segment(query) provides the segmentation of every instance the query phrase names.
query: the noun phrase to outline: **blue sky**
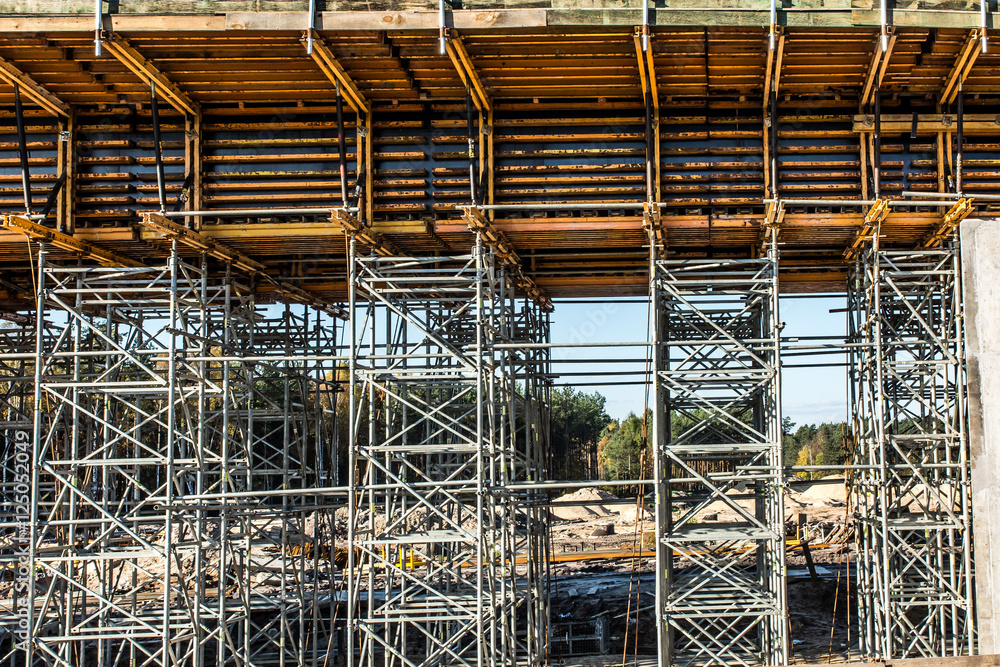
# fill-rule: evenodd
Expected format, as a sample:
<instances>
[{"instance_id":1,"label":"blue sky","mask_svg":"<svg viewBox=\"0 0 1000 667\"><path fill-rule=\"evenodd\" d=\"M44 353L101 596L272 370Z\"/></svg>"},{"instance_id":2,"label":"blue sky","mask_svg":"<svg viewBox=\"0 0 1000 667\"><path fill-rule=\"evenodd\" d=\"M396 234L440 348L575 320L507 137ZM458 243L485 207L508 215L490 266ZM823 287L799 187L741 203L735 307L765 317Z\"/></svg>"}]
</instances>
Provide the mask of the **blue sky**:
<instances>
[{"instance_id":1,"label":"blue sky","mask_svg":"<svg viewBox=\"0 0 1000 667\"><path fill-rule=\"evenodd\" d=\"M611 375L565 375L556 382L563 384L599 383L594 386L579 386L585 392L600 391L607 399L606 410L611 417L620 419L632 412L641 413L646 391L642 385L616 385L608 383L638 380L640 376L622 373L641 373L645 367L646 348L640 347L553 349L554 373L607 372ZM561 343L646 341L648 312L646 299L599 303L558 302L552 315L551 340ZM846 369L842 367L826 368L793 368L791 364L842 362L841 356L826 355L821 357L785 357L786 367L782 376L783 413L798 425L828 421L842 421L846 416ZM830 309L844 309L846 302L843 296L819 296L807 298L782 298L780 317L786 325L782 336L791 337L822 335L844 336L846 328L846 314L842 312L829 313ZM599 364L597 359L610 360Z\"/></svg>"}]
</instances>

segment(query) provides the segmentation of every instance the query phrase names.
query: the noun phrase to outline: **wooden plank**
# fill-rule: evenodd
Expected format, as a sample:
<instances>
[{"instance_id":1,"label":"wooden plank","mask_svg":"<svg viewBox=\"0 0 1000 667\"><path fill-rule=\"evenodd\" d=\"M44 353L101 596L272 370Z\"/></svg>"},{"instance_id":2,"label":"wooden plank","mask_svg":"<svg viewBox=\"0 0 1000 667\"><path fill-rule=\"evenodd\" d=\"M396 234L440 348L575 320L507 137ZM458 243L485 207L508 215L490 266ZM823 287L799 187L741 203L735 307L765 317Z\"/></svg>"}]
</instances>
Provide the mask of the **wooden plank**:
<instances>
[{"instance_id":1,"label":"wooden plank","mask_svg":"<svg viewBox=\"0 0 1000 667\"><path fill-rule=\"evenodd\" d=\"M633 26L641 23L641 11L633 8L610 9L544 8L530 9L454 10L452 14L455 29L542 27L547 25L586 26ZM216 16L207 14L111 14L109 19L114 30L156 32L239 30L260 30L269 31L302 29L304 12L271 12L249 11ZM93 5L87 0L0 0L0 32L16 33L61 32L93 32ZM358 3L355 11L326 11L317 16L317 27L322 30L366 31L383 29L400 30L438 29L436 12L404 10L369 11ZM767 28L770 23L769 10L725 11L729 8L723 0L706 0L698 3L703 9L658 8L653 17L655 25L668 27L687 26L738 26ZM827 28L872 27L879 25L879 11L846 8L842 2L828 2L829 7L811 7L800 0L779 8L779 18L786 27ZM980 23L977 11L945 11L895 8L892 20L897 27L976 29ZM992 25L1000 24L1000 12L990 11L987 20Z\"/></svg>"},{"instance_id":2,"label":"wooden plank","mask_svg":"<svg viewBox=\"0 0 1000 667\"><path fill-rule=\"evenodd\" d=\"M1000 663L1000 655L981 655L975 656L908 659L892 659L876 663L864 662L842 663L839 667L997 667ZM828 663L801 664L797 667L826 667Z\"/></svg>"}]
</instances>

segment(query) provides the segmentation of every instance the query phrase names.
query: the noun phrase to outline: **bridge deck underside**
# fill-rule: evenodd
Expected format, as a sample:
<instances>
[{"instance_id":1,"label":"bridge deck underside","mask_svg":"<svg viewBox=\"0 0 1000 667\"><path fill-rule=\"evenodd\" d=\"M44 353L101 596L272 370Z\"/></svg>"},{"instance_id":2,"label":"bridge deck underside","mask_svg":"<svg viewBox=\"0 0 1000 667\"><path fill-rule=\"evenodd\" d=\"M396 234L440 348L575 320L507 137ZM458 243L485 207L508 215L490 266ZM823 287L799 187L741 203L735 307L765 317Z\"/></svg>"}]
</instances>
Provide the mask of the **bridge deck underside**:
<instances>
[{"instance_id":1,"label":"bridge deck underside","mask_svg":"<svg viewBox=\"0 0 1000 667\"><path fill-rule=\"evenodd\" d=\"M468 119L470 107L478 203L512 207L488 212L493 228L505 236L528 276L551 297L647 293L648 288L643 203L653 202L668 251L681 258L759 256L772 191L787 202L778 216L782 291L842 290L847 272L844 250L856 241L869 206L859 202L902 197L903 192L956 192L958 114L947 93L957 73L963 75L963 191L1000 194L1000 125L996 123L998 50L977 51L974 29L920 26L896 26L884 60L877 27L783 27L771 50L768 27L652 26L647 55L633 25L460 28L453 33L488 100L489 110L466 106L465 71L439 49L438 30L419 22L419 30L321 30L315 33L371 108L367 121L345 104L343 125L348 199L362 221L402 255L466 253L475 240L458 207L470 204ZM304 289L341 300L347 292L344 230L330 221L329 208L342 206L335 85L308 53L302 31L274 18L272 30L260 14L237 31L234 17L114 16L118 36L200 111L196 120L159 101L167 209L315 208L317 213L197 218L201 232L265 264L271 273L297 279ZM91 16L1 18L0 57L72 110L72 124L24 100L32 210L41 211L63 172L69 184L43 224L139 261L157 261L168 254L170 241L140 226L141 212L159 209L149 84L107 50L96 57ZM0 85L0 214L24 212L12 85ZM940 228L950 205L893 207L881 224L882 247L914 248ZM0 229L1 303L7 308L31 306L30 250L17 230ZM866 84L882 65L880 121L876 124ZM875 176L873 129L880 125L880 171ZM74 253L49 246L50 262L74 260ZM770 120L765 90L776 91L776 119ZM989 216L998 206L979 199L976 213ZM323 14L325 24L336 25L334 12Z\"/></svg>"}]
</instances>

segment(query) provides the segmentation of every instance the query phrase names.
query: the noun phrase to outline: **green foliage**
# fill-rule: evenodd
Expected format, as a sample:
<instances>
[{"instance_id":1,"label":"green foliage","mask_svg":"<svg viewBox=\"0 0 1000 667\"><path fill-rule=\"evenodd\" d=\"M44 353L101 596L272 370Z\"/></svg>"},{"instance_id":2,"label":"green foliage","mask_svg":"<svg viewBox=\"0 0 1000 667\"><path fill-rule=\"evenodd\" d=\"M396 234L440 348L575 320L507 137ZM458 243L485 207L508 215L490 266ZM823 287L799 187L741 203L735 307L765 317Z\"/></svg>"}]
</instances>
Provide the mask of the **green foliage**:
<instances>
[{"instance_id":1,"label":"green foliage","mask_svg":"<svg viewBox=\"0 0 1000 667\"><path fill-rule=\"evenodd\" d=\"M836 465L845 463L844 438L845 423L822 423L818 425L802 425L793 434L790 429L795 425L786 419L784 441L784 456L786 465ZM801 477L807 479L817 479L839 471L831 469L797 473Z\"/></svg>"},{"instance_id":2,"label":"green foliage","mask_svg":"<svg viewBox=\"0 0 1000 667\"><path fill-rule=\"evenodd\" d=\"M604 428L610 420L605 410L606 398L597 392L587 394L569 387L563 387L552 391L550 400L552 461L551 474L553 479L597 479L597 453L598 441Z\"/></svg>"},{"instance_id":3,"label":"green foliage","mask_svg":"<svg viewBox=\"0 0 1000 667\"><path fill-rule=\"evenodd\" d=\"M636 479L644 477L650 466L650 451L652 439L652 412L647 410L645 419L631 412L622 422L612 421L605 428L598 446L598 458L601 478L611 480Z\"/></svg>"}]
</instances>

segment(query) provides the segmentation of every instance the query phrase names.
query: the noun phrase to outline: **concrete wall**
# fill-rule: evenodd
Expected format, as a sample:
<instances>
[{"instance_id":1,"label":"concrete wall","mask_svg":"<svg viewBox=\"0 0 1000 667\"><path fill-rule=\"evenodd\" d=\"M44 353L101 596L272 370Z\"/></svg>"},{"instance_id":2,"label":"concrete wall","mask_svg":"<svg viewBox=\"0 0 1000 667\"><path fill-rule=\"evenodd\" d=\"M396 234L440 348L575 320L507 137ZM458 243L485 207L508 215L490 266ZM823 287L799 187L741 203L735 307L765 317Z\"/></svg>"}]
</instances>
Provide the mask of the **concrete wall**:
<instances>
[{"instance_id":1,"label":"concrete wall","mask_svg":"<svg viewBox=\"0 0 1000 667\"><path fill-rule=\"evenodd\" d=\"M962 223L961 232L969 389L969 410L974 522L974 548L979 629L979 650L982 655L1000 653L1000 221L967 220Z\"/></svg>"}]
</instances>

